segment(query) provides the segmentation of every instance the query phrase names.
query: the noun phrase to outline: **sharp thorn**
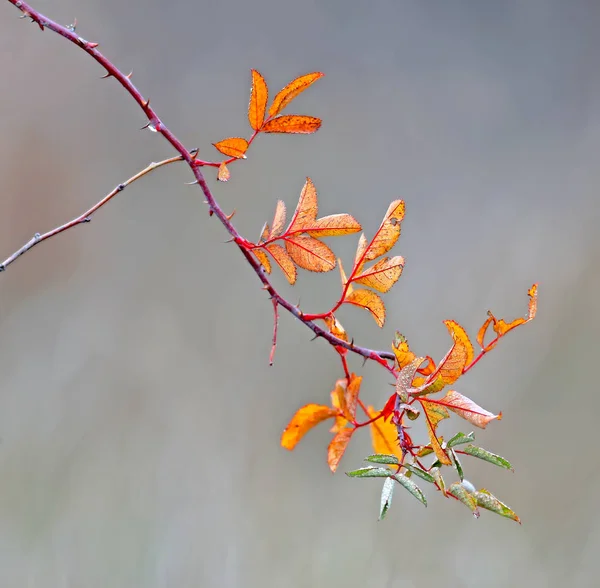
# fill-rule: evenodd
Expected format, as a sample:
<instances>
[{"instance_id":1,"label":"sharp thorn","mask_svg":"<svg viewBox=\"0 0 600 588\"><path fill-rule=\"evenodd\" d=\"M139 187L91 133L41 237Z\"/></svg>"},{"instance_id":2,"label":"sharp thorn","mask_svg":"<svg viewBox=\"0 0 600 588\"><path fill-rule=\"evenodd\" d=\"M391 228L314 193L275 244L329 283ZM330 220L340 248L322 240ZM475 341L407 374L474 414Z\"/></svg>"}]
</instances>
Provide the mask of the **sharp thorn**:
<instances>
[{"instance_id":1,"label":"sharp thorn","mask_svg":"<svg viewBox=\"0 0 600 588\"><path fill-rule=\"evenodd\" d=\"M236 238L232 237L231 238L223 242L223 243L227 244L225 243L230 243L235 241L235 239Z\"/></svg>"},{"instance_id":2,"label":"sharp thorn","mask_svg":"<svg viewBox=\"0 0 600 588\"><path fill-rule=\"evenodd\" d=\"M151 123L150 121L142 127L141 126L140 130L144 130L150 127Z\"/></svg>"},{"instance_id":3,"label":"sharp thorn","mask_svg":"<svg viewBox=\"0 0 600 588\"><path fill-rule=\"evenodd\" d=\"M312 342L313 341L320 337L320 335L319 334L315 334L314 337L312 337L310 341Z\"/></svg>"},{"instance_id":4,"label":"sharp thorn","mask_svg":"<svg viewBox=\"0 0 600 588\"><path fill-rule=\"evenodd\" d=\"M105 79L110 77L113 75L109 72L108 71L105 75L101 76L100 80L101 79Z\"/></svg>"},{"instance_id":5,"label":"sharp thorn","mask_svg":"<svg viewBox=\"0 0 600 588\"><path fill-rule=\"evenodd\" d=\"M193 180L195 181L185 183L185 185L193 185L198 184L198 180Z\"/></svg>"},{"instance_id":6,"label":"sharp thorn","mask_svg":"<svg viewBox=\"0 0 600 588\"><path fill-rule=\"evenodd\" d=\"M234 209L230 215L226 215L227 220L230 221L232 219L236 212L236 209Z\"/></svg>"},{"instance_id":7,"label":"sharp thorn","mask_svg":"<svg viewBox=\"0 0 600 588\"><path fill-rule=\"evenodd\" d=\"M194 148L189 152L192 160L193 162L198 156L199 152L199 148Z\"/></svg>"},{"instance_id":8,"label":"sharp thorn","mask_svg":"<svg viewBox=\"0 0 600 588\"><path fill-rule=\"evenodd\" d=\"M126 79L127 77L128 81L131 77L133 73L133 70L131 70L130 73L125 76Z\"/></svg>"}]
</instances>

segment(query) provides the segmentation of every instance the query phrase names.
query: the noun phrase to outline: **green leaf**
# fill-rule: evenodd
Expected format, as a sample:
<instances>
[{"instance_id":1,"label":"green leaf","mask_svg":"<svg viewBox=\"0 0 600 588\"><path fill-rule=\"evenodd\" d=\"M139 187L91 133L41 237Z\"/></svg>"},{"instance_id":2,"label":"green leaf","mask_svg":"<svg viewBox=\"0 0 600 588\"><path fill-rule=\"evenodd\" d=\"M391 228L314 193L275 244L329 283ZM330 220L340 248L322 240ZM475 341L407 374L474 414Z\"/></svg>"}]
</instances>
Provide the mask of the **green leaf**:
<instances>
[{"instance_id":1,"label":"green leaf","mask_svg":"<svg viewBox=\"0 0 600 588\"><path fill-rule=\"evenodd\" d=\"M380 511L379 520L383 520L386 516L387 512L391 506L392 499L395 486L393 478L388 477L385 481L382 489L380 507Z\"/></svg>"},{"instance_id":2,"label":"green leaf","mask_svg":"<svg viewBox=\"0 0 600 588\"><path fill-rule=\"evenodd\" d=\"M479 447L473 445L469 445L462 449L463 452L467 454L478 458L486 461L500 467L514 471L512 465L504 458Z\"/></svg>"},{"instance_id":3,"label":"green leaf","mask_svg":"<svg viewBox=\"0 0 600 588\"><path fill-rule=\"evenodd\" d=\"M379 454L375 454L367 457L363 460L369 462L381 464L387 464L398 465L400 460L394 455Z\"/></svg>"},{"instance_id":4,"label":"green leaf","mask_svg":"<svg viewBox=\"0 0 600 588\"><path fill-rule=\"evenodd\" d=\"M413 473L417 476L430 483L435 483L435 478L427 472L415 466L408 464L403 464L403 467L407 469L408 471Z\"/></svg>"},{"instance_id":5,"label":"green leaf","mask_svg":"<svg viewBox=\"0 0 600 588\"><path fill-rule=\"evenodd\" d=\"M477 505L483 508L515 521L521 524L520 518L518 516L515 512L486 490L482 489L473 494L477 502Z\"/></svg>"},{"instance_id":6,"label":"green leaf","mask_svg":"<svg viewBox=\"0 0 600 588\"><path fill-rule=\"evenodd\" d=\"M345 473L347 476L352 477L363 478L370 477L389 477L393 475L390 470L386 468L369 467L365 467Z\"/></svg>"},{"instance_id":7,"label":"green leaf","mask_svg":"<svg viewBox=\"0 0 600 588\"><path fill-rule=\"evenodd\" d=\"M461 432L459 432L450 439L447 443L447 447L450 448L460 444L470 443L470 442L474 441L475 437L473 432L471 432L467 435Z\"/></svg>"},{"instance_id":8,"label":"green leaf","mask_svg":"<svg viewBox=\"0 0 600 588\"><path fill-rule=\"evenodd\" d=\"M455 451L452 449L450 450L453 460L453 461L461 482L464 480L464 476L462 466Z\"/></svg>"},{"instance_id":9,"label":"green leaf","mask_svg":"<svg viewBox=\"0 0 600 588\"><path fill-rule=\"evenodd\" d=\"M419 487L410 479L402 474L397 474L392 477L398 482L416 498L426 506L427 506L427 502L425 497L423 493Z\"/></svg>"},{"instance_id":10,"label":"green leaf","mask_svg":"<svg viewBox=\"0 0 600 588\"><path fill-rule=\"evenodd\" d=\"M437 467L432 467L431 471L435 481L437 484L440 490L444 495L445 497L446 493L446 487L445 482L441 474L440 469L441 465L440 467L435 466Z\"/></svg>"},{"instance_id":11,"label":"green leaf","mask_svg":"<svg viewBox=\"0 0 600 588\"><path fill-rule=\"evenodd\" d=\"M477 505L477 500L462 484L458 483L453 483L448 489L448 493L456 498L465 505L472 511L475 518L479 518L480 514Z\"/></svg>"}]
</instances>

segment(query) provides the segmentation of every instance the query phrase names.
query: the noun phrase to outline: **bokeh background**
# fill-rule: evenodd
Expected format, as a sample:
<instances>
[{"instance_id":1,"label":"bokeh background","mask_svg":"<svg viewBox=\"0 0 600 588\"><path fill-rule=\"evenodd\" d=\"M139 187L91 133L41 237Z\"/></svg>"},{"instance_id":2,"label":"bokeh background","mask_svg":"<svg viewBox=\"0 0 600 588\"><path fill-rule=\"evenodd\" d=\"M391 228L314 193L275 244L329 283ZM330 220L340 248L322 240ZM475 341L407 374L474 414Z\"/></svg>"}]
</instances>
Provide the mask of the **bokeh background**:
<instances>
[{"instance_id":1,"label":"bokeh background","mask_svg":"<svg viewBox=\"0 0 600 588\"><path fill-rule=\"evenodd\" d=\"M600 87L598 67L600 4L595 1L424 2L404 0L302 2L265 0L89 2L38 0L34 5L65 25L77 17L79 35L96 42L134 81L184 143L208 158L219 157L210 144L230 135L249 135L246 114L251 66L262 71L274 92L298 74L321 69L328 75L295 102L292 110L325 119L316 136L260 136L245 162L232 166L232 180L223 186L208 172L217 197L249 238L255 238L280 197L293 207L307 174L319 189L322 213L352 212L371 236L392 198L405 198L407 213L397 251L407 259L404 275L386 299L389 320L382 332L365 313L352 309L339 317L361 344L385 348L399 328L417 352L440 358L451 344L442 320L453 317L474 334L489 308L508 319L526 313L528 286L540 281L539 318L513 334L460 383L459 390L505 418L476 433L480 444L512 459L515 475L474 459L464 464L471 482L488 488L522 515L522 527L485 511L477 522L464 507L430 491L427 509L398 488L388 519L378 523L379 480L350 481L342 472L359 466L369 450L368 433L357 436L334 477L325 465L328 426L312 431L292 454L278 447L280 432L296 408L310 401L324 401L340 371L334 352L288 316L282 316L275 366L268 368L273 311L257 280L206 209L186 167L173 165L130 187L86 224L34 249L0 276L0 587L259 587L595 586L600 538L596 424L600 403L594 368L598 351ZM74 217L139 168L173 154L161 136L138 130L145 122L137 106L89 57L56 35L19 20L15 7L0 1L0 257L5 258L33 235ZM293 290L276 274L274 282L311 313L329 308L339 291L337 273L317 277L303 272ZM364 398L379 407L392 390L383 369L353 361L364 377ZM331 241L337 253L349 261L357 244L354 236ZM455 417L444 431L469 430Z\"/></svg>"}]
</instances>

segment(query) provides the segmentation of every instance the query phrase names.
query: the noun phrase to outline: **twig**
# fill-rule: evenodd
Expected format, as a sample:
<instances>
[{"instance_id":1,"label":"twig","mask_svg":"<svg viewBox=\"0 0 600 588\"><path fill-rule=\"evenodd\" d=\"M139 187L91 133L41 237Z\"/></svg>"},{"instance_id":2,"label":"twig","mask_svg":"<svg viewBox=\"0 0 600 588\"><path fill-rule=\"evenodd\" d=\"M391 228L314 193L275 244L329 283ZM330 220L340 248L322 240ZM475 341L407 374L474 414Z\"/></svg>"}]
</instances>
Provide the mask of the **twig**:
<instances>
[{"instance_id":1,"label":"twig","mask_svg":"<svg viewBox=\"0 0 600 588\"><path fill-rule=\"evenodd\" d=\"M115 187L112 191L90 208L79 216L66 223L55 228L43 234L37 233L26 243L0 264L0 272L5 271L9 265L36 245L76 226L86 223L91 222L92 215L99 209L106 204L115 196L122 191L128 186L154 170L160 167L183 160L181 156L177 156L158 162L153 162L148 166L124 182Z\"/></svg>"},{"instance_id":2,"label":"twig","mask_svg":"<svg viewBox=\"0 0 600 588\"><path fill-rule=\"evenodd\" d=\"M64 37L87 53L106 70L106 77L114 77L130 95L143 111L148 120L145 127L163 136L188 165L203 193L211 215L215 215L230 235L274 302L285 309L313 331L316 337L321 337L332 345L344 348L363 357L377 362L394 374L394 368L387 361L394 362L395 356L390 352L373 350L355 345L335 336L312 321L305 318L300 310L281 296L270 282L262 266L247 248L250 242L243 238L216 201L200 169L203 162L196 160L196 156L191 154L169 128L164 124L150 104L131 81L131 74L125 74L97 49L99 43L89 42L76 34L73 26L63 26L45 16L22 0L7 0L22 12L23 16L29 18L42 29L46 28ZM31 240L25 247L31 248L40 241L41 236Z\"/></svg>"},{"instance_id":3,"label":"twig","mask_svg":"<svg viewBox=\"0 0 600 588\"><path fill-rule=\"evenodd\" d=\"M272 344L272 348L270 354L269 361L269 365L272 366L277 343L277 337L279 317L278 308L278 302L273 298L274 320L274 326Z\"/></svg>"}]
</instances>

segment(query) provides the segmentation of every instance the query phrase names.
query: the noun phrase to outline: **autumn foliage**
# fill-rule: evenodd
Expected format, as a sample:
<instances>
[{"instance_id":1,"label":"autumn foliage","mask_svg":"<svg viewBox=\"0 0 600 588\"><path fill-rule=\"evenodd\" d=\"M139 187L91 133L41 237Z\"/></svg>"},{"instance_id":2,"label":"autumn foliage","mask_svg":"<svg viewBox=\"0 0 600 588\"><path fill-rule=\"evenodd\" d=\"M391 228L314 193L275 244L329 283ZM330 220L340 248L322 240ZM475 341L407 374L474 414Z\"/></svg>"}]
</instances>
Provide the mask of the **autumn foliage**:
<instances>
[{"instance_id":1,"label":"autumn foliage","mask_svg":"<svg viewBox=\"0 0 600 588\"><path fill-rule=\"evenodd\" d=\"M300 407L283 431L280 446L291 451L311 429L327 421L332 436L327 449L327 464L335 473L356 430L370 428L372 453L364 459L371 465L347 472L353 478L383 478L380 513L382 519L390 507L394 489L400 485L426 506L426 497L420 486L427 483L444 496L465 504L477 518L481 507L519 522L518 515L484 488L477 490L464 476L462 460L469 455L506 469L513 469L507 460L474 444L474 433L458 432L446 440L438 432L439 423L454 414L471 426L484 429L493 421L502 419L502 414L493 414L453 388L461 376L473 368L506 334L536 317L537 285L530 287L528 312L522 317L508 322L489 313L476 335L474 344L464 328L452 319L444 322L450 336L448 353L436 363L430 355L416 355L403 335L397 331L388 351L378 351L359 346L336 317L341 306L353 306L368 312L380 329L386 322L385 296L401 278L405 262L403 256L391 254L399 239L405 215L405 201L393 200L383 215L379 228L370 236L365 234L359 221L346 212L319 217L318 192L311 178L306 178L292 214L282 199L276 202L272 219L262 227L255 242L244 238L232 223L233 214L225 215L204 178L202 168L216 169L216 179L223 183L232 179L231 164L246 159L248 150L260 134L310 134L320 129L321 119L310 115L282 113L299 95L324 76L318 71L292 79L270 102L268 84L258 71L251 70L252 82L247 114L250 131L247 137L227 137L212 144L223 157L216 161L200 160L197 150L187 150L164 124L130 80L91 43L75 34L75 25L65 27L45 17L24 2L8 0L42 29L49 28L77 45L106 69L106 77L114 77L138 104L148 119L146 127L162 135L180 155L145 168L76 219L35 237L0 264L0 272L35 245L74 226L89 221L92 214L126 186L160 166L180 161L187 163L208 204L209 213L216 216L257 275L272 301L274 314L271 363L276 349L279 311L284 309L329 343L341 363L340 377L321 401ZM273 284L274 273L280 272L289 284L296 284L300 270L323 273L339 268L340 294L329 310L309 314L280 295ZM352 352L383 367L395 388L383 406L375 409L361 395L368 387L361 376L349 371L347 359ZM359 234L352 263L343 266L326 239ZM428 436L419 440L411 438L410 425L421 418Z\"/></svg>"}]
</instances>

